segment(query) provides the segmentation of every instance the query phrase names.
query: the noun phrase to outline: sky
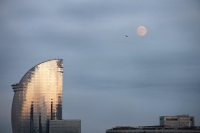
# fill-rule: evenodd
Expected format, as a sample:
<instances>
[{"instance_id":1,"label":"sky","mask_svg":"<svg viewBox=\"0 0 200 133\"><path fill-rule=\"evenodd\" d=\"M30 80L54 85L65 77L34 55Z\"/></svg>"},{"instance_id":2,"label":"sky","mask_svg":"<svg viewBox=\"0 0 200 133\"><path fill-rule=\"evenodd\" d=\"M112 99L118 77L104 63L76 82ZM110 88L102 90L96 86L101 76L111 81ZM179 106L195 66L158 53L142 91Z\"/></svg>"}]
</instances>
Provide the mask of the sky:
<instances>
[{"instance_id":1,"label":"sky","mask_svg":"<svg viewBox=\"0 0 200 133\"><path fill-rule=\"evenodd\" d=\"M200 126L200 51L200 1L194 0L95 0L39 1L40 0L28 1L19 0L17 1L0 0L0 7L0 102L0 133L11 133L11 107L14 94L11 85L19 82L25 73L31 68L41 62L51 59L63 59L64 70L63 81L63 119L81 119L81 133L88 133L93 132L98 133L102 133L113 127L120 126L146 126L159 125L159 116L166 116L188 114L195 117L195 125ZM144 36L139 36L136 31L138 26L145 26L148 33Z\"/></svg>"}]
</instances>

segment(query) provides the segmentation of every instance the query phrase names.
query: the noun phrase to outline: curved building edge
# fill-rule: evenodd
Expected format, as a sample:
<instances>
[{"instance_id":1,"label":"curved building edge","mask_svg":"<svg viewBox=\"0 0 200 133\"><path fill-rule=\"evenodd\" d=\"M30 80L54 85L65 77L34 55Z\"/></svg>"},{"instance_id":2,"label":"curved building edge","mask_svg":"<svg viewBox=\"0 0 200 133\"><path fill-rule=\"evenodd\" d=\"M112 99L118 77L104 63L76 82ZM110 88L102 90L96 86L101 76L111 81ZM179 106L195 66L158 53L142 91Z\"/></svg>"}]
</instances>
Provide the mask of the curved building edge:
<instances>
[{"instance_id":1,"label":"curved building edge","mask_svg":"<svg viewBox=\"0 0 200 133\"><path fill-rule=\"evenodd\" d=\"M47 60L37 64L37 65L34 66L26 72L19 82L20 83L15 83L11 85L13 89L14 93L15 91L19 91L23 90L22 86L20 86L21 81L24 79L24 78L30 71L36 67L41 64L46 63L50 61L57 60L63 62L63 59L51 59ZM62 68L63 68L63 66L59 67ZM62 72L63 72L63 71L62 70Z\"/></svg>"},{"instance_id":2,"label":"curved building edge","mask_svg":"<svg viewBox=\"0 0 200 133\"><path fill-rule=\"evenodd\" d=\"M34 104L34 109L32 107L32 103L31 101L31 106L27 108L29 110L28 119L26 120L24 118L28 116L24 116L22 112L20 112L20 110L24 110L24 106L27 97L26 96L28 93L26 88L26 84L24 87L24 81L28 82L30 81L26 81L27 77L31 79L32 75L35 75L35 73L32 73L38 66L42 64L47 63L55 60L56 62L53 63L54 69L56 66L56 70L58 71L54 71L53 70L54 74L58 72L63 73L63 69L62 71L63 65L63 59L53 59L49 60L39 63L27 71L21 79L20 82L15 84L11 85L13 89L14 93L12 103L11 118L13 133L24 133L28 131L28 130L31 132L35 132L32 125L33 121L31 117L31 116L34 117L35 115L36 114L33 115L35 108L36 108ZM60 95L60 96L57 100L56 98L56 102L53 101L53 103L48 103L48 105L45 105L45 108L48 109L52 108L53 112L52 110L51 116L53 116L52 120L53 119L62 119L62 73L61 75L58 73L60 75L59 82L60 80L59 92L56 93ZM39 123L41 123L43 122L43 125L39 124L39 131L40 133L43 129L43 127L41 126L47 125L45 126L49 125L44 123L45 119L51 119L51 117L49 115L48 118L47 118L43 119L43 114L37 112L37 116L39 114ZM18 131L14 130L16 129L16 124L20 126L18 128L22 127L21 129L18 129ZM26 124L25 128L24 126L23 128L24 124L22 123L26 123L26 121L30 122L30 124ZM40 87L38 88L32 88L35 89L40 89ZM56 105L59 105L59 107L54 106ZM23 119L19 119L20 116ZM18 115L15 114L20 114L18 118ZM45 127L46 129L45 128L46 132L47 127ZM54 112L56 111L54 110L58 111L59 112ZM49 66L50 68L53 66ZM32 110L33 111L30 111L31 109L32 108ZM17 120L15 117L17 116ZM52 82L50 81L49 81L50 83ZM48 112L44 113L47 114L47 113ZM33 103L36 104L35 102ZM25 98L25 102L24 101ZM41 117L41 121L40 119Z\"/></svg>"}]
</instances>

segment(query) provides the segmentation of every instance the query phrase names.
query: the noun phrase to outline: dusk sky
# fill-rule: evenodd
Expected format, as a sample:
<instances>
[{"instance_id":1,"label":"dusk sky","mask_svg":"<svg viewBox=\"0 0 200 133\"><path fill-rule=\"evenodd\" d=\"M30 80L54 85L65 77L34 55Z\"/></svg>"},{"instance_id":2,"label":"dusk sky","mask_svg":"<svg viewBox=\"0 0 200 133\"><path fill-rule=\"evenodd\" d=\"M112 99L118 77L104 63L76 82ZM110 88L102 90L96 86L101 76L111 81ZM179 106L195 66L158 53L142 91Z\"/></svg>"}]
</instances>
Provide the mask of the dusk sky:
<instances>
[{"instance_id":1,"label":"dusk sky","mask_svg":"<svg viewBox=\"0 0 200 133\"><path fill-rule=\"evenodd\" d=\"M11 107L14 94L11 85L19 82L25 73L34 66L50 59L63 59L64 70L63 81L63 119L81 119L81 125L82 133L105 133L106 129L118 126L146 126L159 125L159 116L163 116L187 114L195 117L195 125L200 127L200 1L196 0L89 0L41 1L37 0L31 1L23 1L1 0L0 5L0 115L0 133L11 133ZM143 25L147 30L147 34L143 36L137 35L137 27Z\"/></svg>"}]
</instances>

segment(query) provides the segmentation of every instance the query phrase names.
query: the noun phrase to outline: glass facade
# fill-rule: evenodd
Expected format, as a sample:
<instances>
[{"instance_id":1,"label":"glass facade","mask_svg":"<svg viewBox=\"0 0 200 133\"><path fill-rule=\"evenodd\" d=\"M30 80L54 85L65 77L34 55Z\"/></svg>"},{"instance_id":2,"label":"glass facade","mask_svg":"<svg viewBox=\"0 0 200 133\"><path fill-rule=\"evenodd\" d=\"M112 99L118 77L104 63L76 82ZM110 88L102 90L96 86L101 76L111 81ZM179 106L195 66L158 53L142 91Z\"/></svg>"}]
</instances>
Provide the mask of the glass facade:
<instances>
[{"instance_id":1,"label":"glass facade","mask_svg":"<svg viewBox=\"0 0 200 133\"><path fill-rule=\"evenodd\" d=\"M14 97L13 99L11 116L13 133L49 133L49 120L62 120L62 89L63 67L63 63L62 59L56 59L40 63L32 68L24 75L19 83L12 85L14 93Z\"/></svg>"}]
</instances>

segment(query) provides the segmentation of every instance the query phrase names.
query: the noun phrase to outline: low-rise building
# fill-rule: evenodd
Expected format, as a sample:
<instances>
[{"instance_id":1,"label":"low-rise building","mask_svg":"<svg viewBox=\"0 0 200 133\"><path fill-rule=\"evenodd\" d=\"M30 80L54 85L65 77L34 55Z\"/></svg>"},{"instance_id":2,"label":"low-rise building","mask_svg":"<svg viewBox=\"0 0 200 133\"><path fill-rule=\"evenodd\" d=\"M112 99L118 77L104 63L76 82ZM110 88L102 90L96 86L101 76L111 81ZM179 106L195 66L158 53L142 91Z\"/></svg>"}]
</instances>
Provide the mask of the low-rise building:
<instances>
[{"instance_id":1,"label":"low-rise building","mask_svg":"<svg viewBox=\"0 0 200 133\"><path fill-rule=\"evenodd\" d=\"M179 115L175 116L160 116L160 126L166 126L176 128L190 127L194 127L195 126L194 117L187 115Z\"/></svg>"},{"instance_id":2,"label":"low-rise building","mask_svg":"<svg viewBox=\"0 0 200 133\"><path fill-rule=\"evenodd\" d=\"M160 116L160 125L154 126L141 126L137 127L125 126L118 126L111 129L106 130L106 133L200 133L200 128L199 126L195 126L194 117L187 115L178 115L176 116Z\"/></svg>"},{"instance_id":3,"label":"low-rise building","mask_svg":"<svg viewBox=\"0 0 200 133\"><path fill-rule=\"evenodd\" d=\"M106 130L106 133L200 133L200 127L183 128L176 129L163 127L164 126L148 126L132 127L126 127L122 126L124 127L117 127L110 129Z\"/></svg>"},{"instance_id":4,"label":"low-rise building","mask_svg":"<svg viewBox=\"0 0 200 133\"><path fill-rule=\"evenodd\" d=\"M81 120L50 120L49 123L49 133L81 133Z\"/></svg>"}]
</instances>

